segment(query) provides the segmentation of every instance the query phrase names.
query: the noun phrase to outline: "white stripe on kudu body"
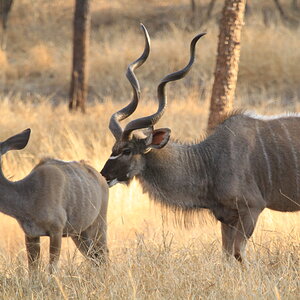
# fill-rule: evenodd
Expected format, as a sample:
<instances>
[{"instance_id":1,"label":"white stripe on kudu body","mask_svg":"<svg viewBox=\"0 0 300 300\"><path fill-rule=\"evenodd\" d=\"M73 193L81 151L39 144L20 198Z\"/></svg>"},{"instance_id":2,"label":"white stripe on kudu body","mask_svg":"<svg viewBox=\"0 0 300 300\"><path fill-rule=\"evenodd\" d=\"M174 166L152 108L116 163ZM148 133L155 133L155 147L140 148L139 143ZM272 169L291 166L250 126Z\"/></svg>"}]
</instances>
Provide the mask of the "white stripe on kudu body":
<instances>
[{"instance_id":1,"label":"white stripe on kudu body","mask_svg":"<svg viewBox=\"0 0 300 300\"><path fill-rule=\"evenodd\" d=\"M267 170L268 174L268 179L270 186L271 188L272 186L272 175L270 163L268 155L266 151L265 146L263 141L263 137L262 139L261 134L259 128L259 126L256 121L255 124L255 125L258 138L261 145L264 157L266 161Z\"/></svg>"},{"instance_id":2,"label":"white stripe on kudu body","mask_svg":"<svg viewBox=\"0 0 300 300\"><path fill-rule=\"evenodd\" d=\"M276 157L278 165L277 174L280 181L282 162L280 154L280 150L277 137L269 123L270 122L267 122L268 128L271 134L273 143L274 143L276 150Z\"/></svg>"},{"instance_id":3,"label":"white stripe on kudu body","mask_svg":"<svg viewBox=\"0 0 300 300\"><path fill-rule=\"evenodd\" d=\"M300 117L300 113L293 113L287 112L289 113L284 113L276 115L261 115L254 113L256 112L248 111L247 111L243 114L245 115L255 119L268 121L269 120L276 120L281 118L290 117Z\"/></svg>"},{"instance_id":4,"label":"white stripe on kudu body","mask_svg":"<svg viewBox=\"0 0 300 300\"><path fill-rule=\"evenodd\" d=\"M293 141L291 137L288 129L285 124L281 121L279 120L280 123L285 132L287 138L289 142L290 147L294 161L295 172L296 182L296 195L298 199L299 193L299 168L297 154L294 146Z\"/></svg>"}]
</instances>

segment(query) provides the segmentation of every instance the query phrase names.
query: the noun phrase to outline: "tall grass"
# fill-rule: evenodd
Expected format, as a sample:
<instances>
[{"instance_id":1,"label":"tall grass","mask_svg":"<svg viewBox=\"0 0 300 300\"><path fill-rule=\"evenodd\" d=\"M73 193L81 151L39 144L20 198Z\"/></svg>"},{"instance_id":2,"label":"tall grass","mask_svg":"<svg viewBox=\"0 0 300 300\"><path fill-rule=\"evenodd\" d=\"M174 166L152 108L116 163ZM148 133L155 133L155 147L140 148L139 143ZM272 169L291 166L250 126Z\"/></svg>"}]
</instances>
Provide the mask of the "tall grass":
<instances>
[{"instance_id":1,"label":"tall grass","mask_svg":"<svg viewBox=\"0 0 300 300\"><path fill-rule=\"evenodd\" d=\"M108 239L111 263L106 269L94 267L80 255L70 239L64 238L59 272L53 276L47 274L48 249L49 245L48 238L42 238L42 251L43 269L33 281L28 278L27 265L23 233L14 219L1 214L0 227L0 299L132 299L295 299L300 292L299 281L300 222L298 213L277 213L266 210L260 218L254 236L249 242L247 254L247 263L242 266L234 261L227 261L222 258L220 231L219 225L205 214L197 214L194 224L189 230L175 226L172 211L167 214L149 200L147 195L143 194L138 183L134 180L129 187L118 185L110 189L110 197L108 215ZM0 141L28 127L32 127L32 135L28 145L24 150L8 152L3 158L3 169L6 176L12 180L22 179L43 156L50 156L66 160L86 159L100 171L110 153L113 137L107 129L109 117L120 106L109 101L88 107L88 115L70 114L65 105L52 106L47 99L39 99L38 104L30 100L21 102L18 98L1 98ZM158 125L171 127L173 136L189 142L199 138L204 131L207 118L207 101L199 103L197 94L184 103L176 100L170 102L167 113ZM140 105L136 116L145 114L155 110L156 103L149 101ZM273 105L272 112L276 113L283 108ZM261 106L258 112L265 113L265 107Z\"/></svg>"},{"instance_id":2,"label":"tall grass","mask_svg":"<svg viewBox=\"0 0 300 300\"><path fill-rule=\"evenodd\" d=\"M141 54L144 42L138 23L144 21L152 38L152 48L150 57L143 67L137 71L142 87L142 101L133 118L156 111L155 92L159 80L165 75L184 66L188 58L188 46L192 37L201 30L209 32L197 47L197 62L187 78L168 87L169 101L167 112L158 125L171 128L173 137L189 142L201 139L206 127L210 92L214 69L218 30L218 15L223 1L217 1L213 19L201 26L191 22L190 0L160 1L156 0L148 1L92 1L92 29L90 55L89 104L85 115L68 112L65 99L68 93L71 62L72 21L74 0L43 1L24 0L16 1L11 14L6 52L0 51L0 141L28 127L32 129L30 141L25 150L8 152L3 158L3 171L11 181L25 177L41 158L49 156L65 160L86 160L100 171L110 152L114 140L107 127L110 115L130 99L130 87L124 75L127 65ZM47 272L49 242L47 237L42 239L42 270L35 278L29 279L23 233L15 220L2 214L0 220L0 299L296 299L300 293L299 279L300 259L300 228L299 213L281 213L265 210L260 218L255 232L248 245L247 262L242 266L233 260L223 260L221 249L220 225L204 213L195 216L193 227L187 229L177 226L171 211L165 212L149 200L134 180L129 187L118 185L110 189L108 220L108 239L111 263L106 269L94 267L78 252L70 239L64 238L59 272L51 277ZM252 0L252 14L246 18L246 25L243 32L240 72L235 106L250 109L265 114L274 114L288 110L299 111L300 79L299 29L283 26L270 1ZM271 17L267 25L261 15L266 8ZM198 2L201 11L209 0Z\"/></svg>"}]
</instances>

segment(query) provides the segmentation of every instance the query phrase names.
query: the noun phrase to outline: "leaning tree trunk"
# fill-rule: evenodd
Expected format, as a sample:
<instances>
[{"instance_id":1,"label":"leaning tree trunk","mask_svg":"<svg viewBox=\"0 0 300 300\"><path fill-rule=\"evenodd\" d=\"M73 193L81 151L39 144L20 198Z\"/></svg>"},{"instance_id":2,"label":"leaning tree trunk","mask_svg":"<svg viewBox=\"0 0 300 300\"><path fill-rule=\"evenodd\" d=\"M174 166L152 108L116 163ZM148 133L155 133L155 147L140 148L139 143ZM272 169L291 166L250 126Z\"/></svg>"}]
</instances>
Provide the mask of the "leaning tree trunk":
<instances>
[{"instance_id":1,"label":"leaning tree trunk","mask_svg":"<svg viewBox=\"0 0 300 300\"><path fill-rule=\"evenodd\" d=\"M238 66L240 54L240 48L241 30L244 23L244 15L246 0L226 0L222 12L222 18L220 24L220 29L219 38L217 59L215 71L215 77L213 85L210 107L210 113L208 123L208 131L212 131L232 108L233 100L235 92L238 70Z\"/></svg>"},{"instance_id":2,"label":"leaning tree trunk","mask_svg":"<svg viewBox=\"0 0 300 300\"><path fill-rule=\"evenodd\" d=\"M82 112L85 112L85 104L87 96L87 63L89 43L90 25L90 0L76 0L74 19L73 47L73 65L71 82L70 93L69 109L72 110L80 108Z\"/></svg>"}]
</instances>

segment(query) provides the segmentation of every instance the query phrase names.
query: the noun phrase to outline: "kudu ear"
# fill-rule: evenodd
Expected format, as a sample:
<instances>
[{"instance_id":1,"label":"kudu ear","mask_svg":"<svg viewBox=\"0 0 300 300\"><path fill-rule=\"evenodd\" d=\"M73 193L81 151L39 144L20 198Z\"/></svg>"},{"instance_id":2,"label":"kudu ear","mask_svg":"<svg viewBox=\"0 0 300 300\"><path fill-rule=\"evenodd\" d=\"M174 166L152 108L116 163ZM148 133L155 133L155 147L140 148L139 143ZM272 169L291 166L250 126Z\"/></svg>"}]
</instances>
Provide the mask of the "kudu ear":
<instances>
[{"instance_id":1,"label":"kudu ear","mask_svg":"<svg viewBox=\"0 0 300 300\"><path fill-rule=\"evenodd\" d=\"M146 141L146 146L150 148L159 149L163 148L168 142L170 137L171 130L168 128L160 128L162 129L157 129L152 131L152 132L149 136Z\"/></svg>"},{"instance_id":2,"label":"kudu ear","mask_svg":"<svg viewBox=\"0 0 300 300\"><path fill-rule=\"evenodd\" d=\"M32 130L28 128L22 132L9 138L0 144L0 154L2 155L6 153L7 151L12 150L19 150L24 148L27 144L28 143L31 131Z\"/></svg>"}]
</instances>

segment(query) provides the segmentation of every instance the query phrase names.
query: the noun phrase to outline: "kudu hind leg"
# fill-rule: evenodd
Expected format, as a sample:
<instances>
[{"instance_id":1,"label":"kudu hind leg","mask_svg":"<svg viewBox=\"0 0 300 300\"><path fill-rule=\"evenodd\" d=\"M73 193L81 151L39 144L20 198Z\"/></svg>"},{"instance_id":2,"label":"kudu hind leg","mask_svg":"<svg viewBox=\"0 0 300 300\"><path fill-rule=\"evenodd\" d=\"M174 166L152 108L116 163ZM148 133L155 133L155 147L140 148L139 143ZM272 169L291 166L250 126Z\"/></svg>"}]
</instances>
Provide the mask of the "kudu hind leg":
<instances>
[{"instance_id":1,"label":"kudu hind leg","mask_svg":"<svg viewBox=\"0 0 300 300\"><path fill-rule=\"evenodd\" d=\"M56 271L57 269L58 262L60 255L62 240L62 232L55 232L57 233L50 234L50 250L49 265L49 269L50 273L52 273Z\"/></svg>"},{"instance_id":2,"label":"kudu hind leg","mask_svg":"<svg viewBox=\"0 0 300 300\"><path fill-rule=\"evenodd\" d=\"M30 273L32 271L33 271L37 270L39 265L40 251L40 237L31 237L27 235L25 235L25 242L27 251L28 265Z\"/></svg>"},{"instance_id":3,"label":"kudu hind leg","mask_svg":"<svg viewBox=\"0 0 300 300\"><path fill-rule=\"evenodd\" d=\"M100 214L97 220L90 229L90 234L91 234L93 238L94 250L94 258L98 260L100 263L104 263L108 261L108 256L107 237L107 224L106 215L104 216Z\"/></svg>"},{"instance_id":4,"label":"kudu hind leg","mask_svg":"<svg viewBox=\"0 0 300 300\"><path fill-rule=\"evenodd\" d=\"M72 239L76 246L83 255L88 256L90 247L91 247L92 242L91 240L86 233L87 232L81 232L81 233L75 236L72 236Z\"/></svg>"},{"instance_id":5,"label":"kudu hind leg","mask_svg":"<svg viewBox=\"0 0 300 300\"><path fill-rule=\"evenodd\" d=\"M251 236L252 235L255 228L256 222L257 224L258 217L262 210L260 209L252 209L248 208L246 212L240 213L239 222L238 222L236 235L234 243L234 255L237 260L241 262L243 257L243 253L245 249L247 241Z\"/></svg>"},{"instance_id":6,"label":"kudu hind leg","mask_svg":"<svg viewBox=\"0 0 300 300\"><path fill-rule=\"evenodd\" d=\"M92 230L87 230L83 232L82 233L72 237L73 240L76 246L82 254L86 256L101 262L101 263L106 261L107 253L106 238L106 234L104 235L98 234L94 232L93 233L89 232Z\"/></svg>"},{"instance_id":7,"label":"kudu hind leg","mask_svg":"<svg viewBox=\"0 0 300 300\"><path fill-rule=\"evenodd\" d=\"M95 263L98 259L99 254L97 250L94 242L89 236L86 232L82 232L76 236L73 236L72 238L76 246L83 255L87 257L92 259Z\"/></svg>"},{"instance_id":8,"label":"kudu hind leg","mask_svg":"<svg viewBox=\"0 0 300 300\"><path fill-rule=\"evenodd\" d=\"M106 216L107 208L107 201L105 201L101 209L101 211L96 219L93 224L80 234L72 238L74 242L78 248L84 255L93 259L96 264L102 264L108 262L107 234L107 220Z\"/></svg>"}]
</instances>

